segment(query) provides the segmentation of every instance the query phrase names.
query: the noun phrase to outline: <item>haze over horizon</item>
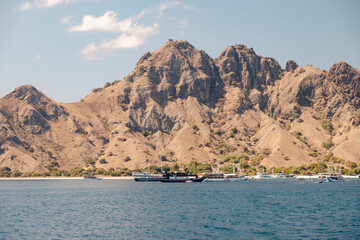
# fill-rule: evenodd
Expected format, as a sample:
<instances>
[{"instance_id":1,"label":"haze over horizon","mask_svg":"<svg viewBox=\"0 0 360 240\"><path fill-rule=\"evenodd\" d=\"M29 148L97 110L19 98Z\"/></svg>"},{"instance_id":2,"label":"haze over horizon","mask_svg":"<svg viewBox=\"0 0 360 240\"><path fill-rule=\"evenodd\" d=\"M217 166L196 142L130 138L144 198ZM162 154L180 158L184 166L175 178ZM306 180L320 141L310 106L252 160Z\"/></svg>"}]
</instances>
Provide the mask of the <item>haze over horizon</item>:
<instances>
[{"instance_id":1,"label":"haze over horizon","mask_svg":"<svg viewBox=\"0 0 360 240\"><path fill-rule=\"evenodd\" d=\"M326 71L336 62L345 61L356 68L360 68L360 31L358 27L360 5L359 1L306 1L298 2L278 1L274 2L264 1L251 2L247 1L144 1L103 1L90 0L84 1L70 0L18 0L16 1L1 1L0 6L1 26L3 30L3 36L0 40L1 51L0 64L1 97L20 85L31 84L55 100L61 102L75 102L89 94L93 88L101 87L107 82L121 79L131 72L139 58L148 51L152 52L162 46L168 39L185 40L208 53L211 57L216 58L225 47L238 43L252 47L258 55L275 58L283 68L288 60L293 59L300 65L311 64Z\"/></svg>"}]
</instances>

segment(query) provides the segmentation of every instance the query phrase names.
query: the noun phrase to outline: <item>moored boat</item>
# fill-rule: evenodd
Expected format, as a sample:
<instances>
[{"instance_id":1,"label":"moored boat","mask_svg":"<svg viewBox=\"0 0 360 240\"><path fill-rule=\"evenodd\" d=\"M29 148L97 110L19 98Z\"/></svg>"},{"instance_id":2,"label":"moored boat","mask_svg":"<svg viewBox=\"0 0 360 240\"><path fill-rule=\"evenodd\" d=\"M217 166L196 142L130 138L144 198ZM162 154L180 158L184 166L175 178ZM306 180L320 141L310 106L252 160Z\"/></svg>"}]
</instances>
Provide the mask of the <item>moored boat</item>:
<instances>
[{"instance_id":1,"label":"moored boat","mask_svg":"<svg viewBox=\"0 0 360 240\"><path fill-rule=\"evenodd\" d=\"M340 166L338 166L338 169L334 168L334 166L328 168L328 173L322 173L318 175L319 179L327 180L327 182L331 182L344 181L343 178L343 176L341 174Z\"/></svg>"},{"instance_id":2,"label":"moored boat","mask_svg":"<svg viewBox=\"0 0 360 240\"><path fill-rule=\"evenodd\" d=\"M233 173L225 174L224 175L225 178L229 181L235 181L233 182L240 181L245 181L248 179L244 177L246 176L241 176L237 175L235 169L235 165L233 165Z\"/></svg>"},{"instance_id":3,"label":"moored boat","mask_svg":"<svg viewBox=\"0 0 360 240\"><path fill-rule=\"evenodd\" d=\"M161 175L157 174L150 174L146 172L140 173L142 172L133 172L132 175L135 181L142 182L149 182L160 181L161 179Z\"/></svg>"},{"instance_id":4,"label":"moored boat","mask_svg":"<svg viewBox=\"0 0 360 240\"><path fill-rule=\"evenodd\" d=\"M226 178L225 178L223 173L204 173L203 172L202 177L206 178L204 180L204 182L219 182L230 181Z\"/></svg>"},{"instance_id":5,"label":"moored boat","mask_svg":"<svg viewBox=\"0 0 360 240\"><path fill-rule=\"evenodd\" d=\"M276 178L271 176L267 173L265 172L261 172L263 173L258 173L255 177L256 180L275 180Z\"/></svg>"},{"instance_id":6,"label":"moored boat","mask_svg":"<svg viewBox=\"0 0 360 240\"><path fill-rule=\"evenodd\" d=\"M200 177L200 179L197 175L193 174L184 173L172 172L163 172L162 175L160 182L169 183L174 182L202 182L204 179L204 177Z\"/></svg>"},{"instance_id":7,"label":"moored boat","mask_svg":"<svg viewBox=\"0 0 360 240\"><path fill-rule=\"evenodd\" d=\"M233 174L224 174L224 177L229 181L245 181L248 179L244 177L246 176L240 176L236 174L232 173Z\"/></svg>"},{"instance_id":8,"label":"moored boat","mask_svg":"<svg viewBox=\"0 0 360 240\"><path fill-rule=\"evenodd\" d=\"M296 179L296 175L292 174L286 175L288 174L281 173L277 173L274 177L276 178L274 179L281 180L285 180Z\"/></svg>"},{"instance_id":9,"label":"moored boat","mask_svg":"<svg viewBox=\"0 0 360 240\"><path fill-rule=\"evenodd\" d=\"M327 182L330 182L343 181L343 178L341 174L337 173L324 173L319 175L319 179L327 180Z\"/></svg>"}]
</instances>

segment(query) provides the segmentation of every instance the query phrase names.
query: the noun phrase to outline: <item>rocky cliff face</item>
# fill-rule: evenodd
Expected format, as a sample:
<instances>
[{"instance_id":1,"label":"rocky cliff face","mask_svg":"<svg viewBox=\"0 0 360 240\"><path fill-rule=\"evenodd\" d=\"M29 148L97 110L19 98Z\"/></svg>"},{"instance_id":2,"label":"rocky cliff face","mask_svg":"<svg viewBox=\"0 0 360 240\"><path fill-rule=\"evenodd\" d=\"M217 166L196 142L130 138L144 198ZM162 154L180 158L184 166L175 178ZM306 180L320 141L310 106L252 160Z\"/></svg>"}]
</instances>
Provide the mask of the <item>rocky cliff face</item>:
<instances>
[{"instance_id":1,"label":"rocky cliff face","mask_svg":"<svg viewBox=\"0 0 360 240\"><path fill-rule=\"evenodd\" d=\"M171 164L175 163L184 164L192 160L211 163L222 163L225 156L249 154L248 164L255 166L294 166L311 163L330 153L346 160L360 162L360 154L355 145L360 144L359 114L360 90L359 71L346 63L342 62L333 65L328 72L309 66L298 66L294 60L288 62L284 71L275 59L258 56L253 49L238 45L228 47L214 60L203 51L198 50L188 42L170 41L157 50L141 57L132 73L121 81L117 81L95 90L78 103L58 104L31 86L20 87L0 100L0 165L23 171L42 171L53 161L59 162L60 168L67 169L77 166L86 167L90 161L95 161L98 168L122 167L135 168L144 167L146 158L158 165L161 158ZM325 148L323 143L331 139L333 146Z\"/></svg>"},{"instance_id":2,"label":"rocky cliff face","mask_svg":"<svg viewBox=\"0 0 360 240\"><path fill-rule=\"evenodd\" d=\"M217 59L217 64L219 68L220 77L226 84L239 87L246 90L255 89L262 91L266 86L274 83L274 81L278 79L282 71L280 66L274 58L262 57L255 54L254 50L243 45L234 45L226 48Z\"/></svg>"},{"instance_id":3,"label":"rocky cliff face","mask_svg":"<svg viewBox=\"0 0 360 240\"><path fill-rule=\"evenodd\" d=\"M166 113L167 106L172 102L179 100L184 100L190 97L194 97L201 103L205 105L214 105L219 97L222 96L222 82L218 74L218 71L213 60L203 51L199 51L187 42L178 42L170 41L154 53L147 53L139 60L134 71L124 80L129 86L129 114L131 128L139 130L146 130L154 132L161 130L172 130L174 127L179 128L176 124L178 118L170 115Z\"/></svg>"}]
</instances>

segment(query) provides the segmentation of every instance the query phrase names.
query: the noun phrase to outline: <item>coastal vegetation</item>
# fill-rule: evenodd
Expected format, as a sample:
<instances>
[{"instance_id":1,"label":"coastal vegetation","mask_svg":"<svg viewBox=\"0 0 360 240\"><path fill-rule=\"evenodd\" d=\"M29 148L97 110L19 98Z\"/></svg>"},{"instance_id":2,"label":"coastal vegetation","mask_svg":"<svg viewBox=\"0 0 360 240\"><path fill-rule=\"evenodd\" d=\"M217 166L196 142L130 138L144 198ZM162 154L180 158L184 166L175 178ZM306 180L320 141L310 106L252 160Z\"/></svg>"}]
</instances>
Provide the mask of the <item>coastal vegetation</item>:
<instances>
[{"instance_id":1,"label":"coastal vegetation","mask_svg":"<svg viewBox=\"0 0 360 240\"><path fill-rule=\"evenodd\" d=\"M223 173L233 173L233 166L235 166L235 171L238 173L250 175L254 175L258 172L266 171L270 173L284 173L288 174L292 173L302 175L313 175L331 170L341 171L342 174L347 175L360 175L360 165L350 161L345 161L343 165L338 165L334 168L331 164L338 163L342 163L340 159L332 156L325 156L321 162L314 163L307 165L303 165L295 167L277 167L267 168L261 165L257 166L253 166L247 155L242 155L237 157L233 156L225 156L223 164L215 165L217 164L201 163L196 161L192 161L185 165L180 165L176 163L174 165L170 166L166 164L162 167L163 171L182 172L187 172L191 174L200 174L206 172L210 172L217 171L218 166ZM100 168L90 165L88 168L76 167L69 170L62 170L58 169L58 165L55 161L46 167L48 171L40 172L22 172L18 170L13 170L8 167L4 167L0 168L0 177L80 177L86 174L90 174L106 176L131 176L133 172L147 172L148 168L138 169L118 168L114 169L112 167L108 169ZM150 165L149 167L151 173L161 173L161 167L156 165Z\"/></svg>"}]
</instances>

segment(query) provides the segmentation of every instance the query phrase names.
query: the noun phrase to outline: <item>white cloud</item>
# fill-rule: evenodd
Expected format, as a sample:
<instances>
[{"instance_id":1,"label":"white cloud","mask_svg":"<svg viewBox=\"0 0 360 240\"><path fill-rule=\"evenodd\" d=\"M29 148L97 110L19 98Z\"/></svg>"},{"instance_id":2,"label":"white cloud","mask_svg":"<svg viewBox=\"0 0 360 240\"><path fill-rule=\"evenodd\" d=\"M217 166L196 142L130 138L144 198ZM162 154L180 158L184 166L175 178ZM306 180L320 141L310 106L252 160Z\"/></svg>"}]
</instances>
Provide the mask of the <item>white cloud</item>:
<instances>
[{"instance_id":1,"label":"white cloud","mask_svg":"<svg viewBox=\"0 0 360 240\"><path fill-rule=\"evenodd\" d=\"M97 17L89 14L84 16L80 24L68 28L68 32L96 32L119 33L118 37L111 39L104 39L98 43L94 42L87 44L80 53L85 59L102 59L104 55L115 50L120 49L135 48L143 45L148 37L158 33L159 24L155 23L147 26L138 23L138 21L145 16L152 15L152 17L162 17L165 13L166 10L174 8L178 6L183 7L181 8L194 11L198 11L195 7L184 4L177 0L175 0L170 2L162 3L154 7L150 7L143 10L137 15L122 19L119 20L119 14L113 11L108 11L104 13L104 15ZM179 28L183 29L188 25L188 21L181 20L177 22ZM185 36L185 31L181 30L179 35ZM70 19L62 18L63 22L67 23ZM174 22L176 19L174 16Z\"/></svg>"},{"instance_id":2,"label":"white cloud","mask_svg":"<svg viewBox=\"0 0 360 240\"><path fill-rule=\"evenodd\" d=\"M33 8L44 8L53 7L64 3L68 3L78 1L76 0L35 0L31 2L30 1L24 2L20 4L19 9L20 11L24 11Z\"/></svg>"},{"instance_id":3,"label":"white cloud","mask_svg":"<svg viewBox=\"0 0 360 240\"><path fill-rule=\"evenodd\" d=\"M40 59L40 55L36 55L35 57L37 61L38 60Z\"/></svg>"},{"instance_id":4,"label":"white cloud","mask_svg":"<svg viewBox=\"0 0 360 240\"><path fill-rule=\"evenodd\" d=\"M180 20L179 19L178 24L180 28L185 28L188 24L188 22L184 20Z\"/></svg>"},{"instance_id":5,"label":"white cloud","mask_svg":"<svg viewBox=\"0 0 360 240\"><path fill-rule=\"evenodd\" d=\"M73 16L69 15L71 16L66 16L60 19L60 22L64 24L71 24L73 21L72 22Z\"/></svg>"},{"instance_id":6,"label":"white cloud","mask_svg":"<svg viewBox=\"0 0 360 240\"><path fill-rule=\"evenodd\" d=\"M80 54L86 59L90 60L97 59L102 59L104 55L108 52L112 50L121 49L131 48L135 48L145 43L146 37L140 37L137 35L132 35L124 33L117 37L117 38L109 40L104 40L99 44L93 43L89 44L82 50Z\"/></svg>"},{"instance_id":7,"label":"white cloud","mask_svg":"<svg viewBox=\"0 0 360 240\"><path fill-rule=\"evenodd\" d=\"M159 6L157 8L158 16L163 16L165 10L170 9L180 4L180 2L176 0L176 1L169 2L167 3L163 3L159 4Z\"/></svg>"},{"instance_id":8,"label":"white cloud","mask_svg":"<svg viewBox=\"0 0 360 240\"><path fill-rule=\"evenodd\" d=\"M32 8L32 6L30 2L24 2L26 3L22 3L19 7L19 10L22 11L28 10L28 9Z\"/></svg>"},{"instance_id":9,"label":"white cloud","mask_svg":"<svg viewBox=\"0 0 360 240\"><path fill-rule=\"evenodd\" d=\"M199 12L199 11L196 7L189 5L184 4L183 7L185 9L191 10L192 11Z\"/></svg>"},{"instance_id":10,"label":"white cloud","mask_svg":"<svg viewBox=\"0 0 360 240\"><path fill-rule=\"evenodd\" d=\"M116 39L104 40L100 44L92 43L88 44L80 53L86 59L101 59L104 54L112 50L118 49L135 48L143 44L150 35L156 34L159 26L157 23L150 26L139 25L136 21L144 15L144 10L138 15L121 20L118 20L119 16L116 12L108 11L103 16L97 17L90 15L84 16L80 25L69 27L68 32L108 32L121 33Z\"/></svg>"},{"instance_id":11,"label":"white cloud","mask_svg":"<svg viewBox=\"0 0 360 240\"><path fill-rule=\"evenodd\" d=\"M119 17L117 13L113 11L107 11L104 15L99 17L95 17L91 15L87 15L83 17L82 22L80 25L75 26L68 28L69 32L124 32L129 30L134 27L132 23L132 17L119 21L118 18Z\"/></svg>"}]
</instances>

